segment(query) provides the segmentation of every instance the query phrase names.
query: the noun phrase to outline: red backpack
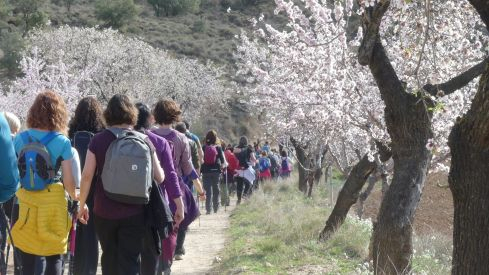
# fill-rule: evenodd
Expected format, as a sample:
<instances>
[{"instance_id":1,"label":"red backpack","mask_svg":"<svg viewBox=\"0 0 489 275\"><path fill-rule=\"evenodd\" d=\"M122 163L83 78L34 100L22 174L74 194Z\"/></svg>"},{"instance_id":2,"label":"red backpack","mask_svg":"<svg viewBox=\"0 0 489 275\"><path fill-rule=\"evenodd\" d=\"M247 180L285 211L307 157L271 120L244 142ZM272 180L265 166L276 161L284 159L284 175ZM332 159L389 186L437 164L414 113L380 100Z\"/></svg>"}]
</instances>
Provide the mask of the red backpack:
<instances>
[{"instance_id":1,"label":"red backpack","mask_svg":"<svg viewBox=\"0 0 489 275\"><path fill-rule=\"evenodd\" d=\"M215 145L206 145L204 148L204 164L209 165L213 165L216 163L217 159L218 153L217 149Z\"/></svg>"}]
</instances>

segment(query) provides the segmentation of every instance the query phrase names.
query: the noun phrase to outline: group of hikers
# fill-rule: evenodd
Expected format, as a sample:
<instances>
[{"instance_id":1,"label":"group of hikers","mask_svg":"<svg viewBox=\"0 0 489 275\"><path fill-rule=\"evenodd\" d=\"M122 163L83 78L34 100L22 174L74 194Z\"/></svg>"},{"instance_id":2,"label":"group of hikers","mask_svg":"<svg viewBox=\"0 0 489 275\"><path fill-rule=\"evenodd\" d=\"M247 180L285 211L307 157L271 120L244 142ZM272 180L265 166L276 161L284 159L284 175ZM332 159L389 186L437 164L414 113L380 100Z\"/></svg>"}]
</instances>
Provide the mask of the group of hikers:
<instances>
[{"instance_id":1,"label":"group of hikers","mask_svg":"<svg viewBox=\"0 0 489 275\"><path fill-rule=\"evenodd\" d=\"M152 109L142 103L135 103L125 95L113 95L104 110L95 97L82 98L71 118L64 100L55 91L45 90L38 94L28 112L24 128L18 117L8 112L0 113L0 200L3 209L0 214L1 256L0 274L6 274L10 250L14 253L14 274L62 274L68 261L70 274L97 274L99 243L102 251L101 264L103 274L170 274L173 260L181 260L185 253L184 244L188 227L200 214L198 201L205 201L206 214L217 213L221 205L230 205L229 194L236 192L237 204L250 195L259 182L290 176L291 162L284 150L279 153L266 142L262 147L257 143L250 145L246 136L240 137L238 145L226 144L219 139L215 130L208 131L202 143L190 130L188 122L180 122L182 113L177 103L171 100L160 99Z\"/></svg>"}]
</instances>

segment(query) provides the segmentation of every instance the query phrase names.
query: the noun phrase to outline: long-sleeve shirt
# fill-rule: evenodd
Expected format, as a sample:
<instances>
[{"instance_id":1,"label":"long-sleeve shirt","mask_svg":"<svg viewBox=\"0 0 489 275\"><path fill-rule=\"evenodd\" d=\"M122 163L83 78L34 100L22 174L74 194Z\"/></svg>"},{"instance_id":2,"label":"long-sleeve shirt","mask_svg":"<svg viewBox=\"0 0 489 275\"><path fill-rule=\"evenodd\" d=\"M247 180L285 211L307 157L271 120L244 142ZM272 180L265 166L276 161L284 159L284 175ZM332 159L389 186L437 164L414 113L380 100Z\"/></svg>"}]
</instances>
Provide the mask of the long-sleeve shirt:
<instances>
[{"instance_id":1,"label":"long-sleeve shirt","mask_svg":"<svg viewBox=\"0 0 489 275\"><path fill-rule=\"evenodd\" d=\"M172 143L173 149L174 165L178 176L181 177L185 176L191 178L192 180L198 177L192 163L191 156L190 148L187 137L183 134L180 133L175 130L167 128L159 128L157 129L153 129L152 132L158 135L164 137L168 141Z\"/></svg>"},{"instance_id":2,"label":"long-sleeve shirt","mask_svg":"<svg viewBox=\"0 0 489 275\"><path fill-rule=\"evenodd\" d=\"M4 115L0 115L0 202L2 203L6 201L11 198L16 191L18 187L19 177L19 172L17 166L17 159L14 148L10 130L8 123L5 118Z\"/></svg>"},{"instance_id":3,"label":"long-sleeve shirt","mask_svg":"<svg viewBox=\"0 0 489 275\"><path fill-rule=\"evenodd\" d=\"M170 199L174 199L180 197L182 193L179 184L178 176L173 163L173 154L170 146L168 142L163 138L149 131L146 132L148 137L153 144L156 150L156 153L160 162L160 164L163 169L165 176L163 183L163 187L167 194Z\"/></svg>"}]
</instances>

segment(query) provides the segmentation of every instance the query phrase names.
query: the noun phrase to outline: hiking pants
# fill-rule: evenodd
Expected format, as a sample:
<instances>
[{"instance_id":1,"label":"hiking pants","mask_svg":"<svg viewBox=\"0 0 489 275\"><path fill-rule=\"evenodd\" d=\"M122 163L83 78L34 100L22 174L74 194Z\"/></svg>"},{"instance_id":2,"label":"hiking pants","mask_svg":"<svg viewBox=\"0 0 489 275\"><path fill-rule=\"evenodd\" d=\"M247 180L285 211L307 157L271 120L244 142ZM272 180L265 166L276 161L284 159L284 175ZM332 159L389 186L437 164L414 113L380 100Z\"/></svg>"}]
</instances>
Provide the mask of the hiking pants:
<instances>
[{"instance_id":1,"label":"hiking pants","mask_svg":"<svg viewBox=\"0 0 489 275\"><path fill-rule=\"evenodd\" d=\"M220 172L215 172L213 173L203 173L203 181L204 187L206 194L206 209L207 213L211 213L211 201L212 199L212 203L214 212L218 211L219 205L219 196L220 192L219 188L220 178Z\"/></svg>"},{"instance_id":2,"label":"hiking pants","mask_svg":"<svg viewBox=\"0 0 489 275\"><path fill-rule=\"evenodd\" d=\"M186 236L187 230L189 228L180 228L179 227L176 241L176 245L175 254L177 254L184 255L185 253L184 244Z\"/></svg>"},{"instance_id":3,"label":"hiking pants","mask_svg":"<svg viewBox=\"0 0 489 275\"><path fill-rule=\"evenodd\" d=\"M23 275L32 274L58 275L61 275L63 270L63 255L58 255L48 256L42 257L24 252L17 248L15 252L16 252L19 257L21 262L22 272ZM14 274L17 275L21 274L18 266L16 266ZM44 273L43 271L38 269L44 269ZM41 257L43 261L40 262ZM18 264L16 261L16 265Z\"/></svg>"},{"instance_id":4,"label":"hiking pants","mask_svg":"<svg viewBox=\"0 0 489 275\"><path fill-rule=\"evenodd\" d=\"M98 254L99 256L98 247L98 239L96 234L95 229L94 219L93 218L88 220L88 223L85 225L79 222L78 222L77 226L76 235L76 240L74 262L74 274L81 275L95 275L97 270L98 262ZM93 208L93 199L90 201L87 200L87 204L89 209L89 216L94 217Z\"/></svg>"},{"instance_id":5,"label":"hiking pants","mask_svg":"<svg viewBox=\"0 0 489 275\"><path fill-rule=\"evenodd\" d=\"M146 227L143 213L126 218L113 220L104 218L94 215L95 228L100 241L102 252L101 262L102 268L103 275L117 275L122 274L133 275L140 274L140 255L142 251L143 241L146 231Z\"/></svg>"},{"instance_id":6,"label":"hiking pants","mask_svg":"<svg viewBox=\"0 0 489 275\"><path fill-rule=\"evenodd\" d=\"M243 193L245 197L247 196L249 191L250 191L250 185L249 181L241 177L236 177L237 190L237 194L238 202L239 204L241 201L241 200ZM244 191L243 189L244 187Z\"/></svg>"}]
</instances>

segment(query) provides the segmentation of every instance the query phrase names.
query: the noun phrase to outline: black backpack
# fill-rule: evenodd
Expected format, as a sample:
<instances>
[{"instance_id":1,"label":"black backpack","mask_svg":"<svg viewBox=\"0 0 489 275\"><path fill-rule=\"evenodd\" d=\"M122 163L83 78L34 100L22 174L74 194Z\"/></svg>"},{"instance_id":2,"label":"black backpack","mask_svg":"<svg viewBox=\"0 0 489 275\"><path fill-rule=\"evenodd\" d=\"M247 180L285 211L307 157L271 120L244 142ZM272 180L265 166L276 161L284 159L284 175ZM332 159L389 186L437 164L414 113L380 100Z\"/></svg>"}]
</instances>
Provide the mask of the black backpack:
<instances>
[{"instance_id":1,"label":"black backpack","mask_svg":"<svg viewBox=\"0 0 489 275\"><path fill-rule=\"evenodd\" d=\"M241 148L241 152L239 152L236 156L239 162L239 166L245 169L247 169L249 166L248 161L249 163L250 155L250 149L246 147L245 148Z\"/></svg>"},{"instance_id":2,"label":"black backpack","mask_svg":"<svg viewBox=\"0 0 489 275\"><path fill-rule=\"evenodd\" d=\"M72 141L72 145L77 151L79 155L81 169L85 168L84 167L85 160L87 151L88 151L88 147L92 138L94 137L94 133L87 131L77 131L74 135Z\"/></svg>"}]
</instances>

